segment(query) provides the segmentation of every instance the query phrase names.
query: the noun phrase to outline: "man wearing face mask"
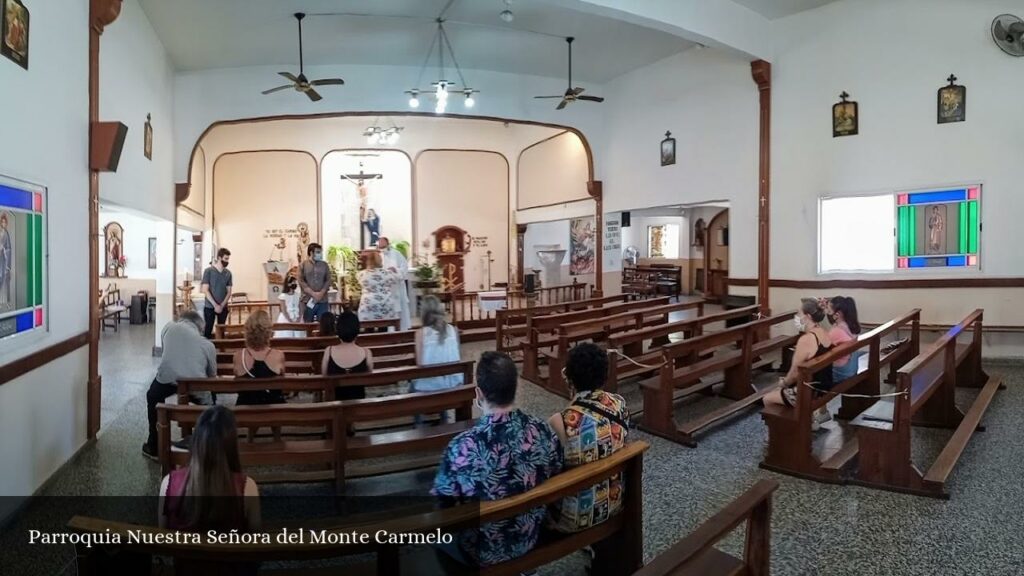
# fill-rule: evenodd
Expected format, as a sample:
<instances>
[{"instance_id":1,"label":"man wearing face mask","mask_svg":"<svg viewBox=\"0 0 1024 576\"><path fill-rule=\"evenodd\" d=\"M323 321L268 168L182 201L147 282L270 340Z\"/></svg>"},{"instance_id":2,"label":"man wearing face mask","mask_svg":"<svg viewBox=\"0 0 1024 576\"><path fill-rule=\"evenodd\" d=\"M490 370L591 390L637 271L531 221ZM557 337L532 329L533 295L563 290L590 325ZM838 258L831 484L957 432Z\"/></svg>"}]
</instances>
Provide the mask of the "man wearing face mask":
<instances>
[{"instance_id":1,"label":"man wearing face mask","mask_svg":"<svg viewBox=\"0 0 1024 576\"><path fill-rule=\"evenodd\" d=\"M300 308L303 312L303 320L307 322L317 321L323 314L329 312L329 306L327 298L330 287L331 278L329 265L324 261L322 247L316 243L311 243L307 249L307 259L300 266L298 282L301 289Z\"/></svg>"},{"instance_id":2,"label":"man wearing face mask","mask_svg":"<svg viewBox=\"0 0 1024 576\"><path fill-rule=\"evenodd\" d=\"M205 323L204 336L209 339L213 334L214 319L221 325L226 323L229 310L229 303L233 287L232 274L227 269L231 253L227 248L220 248L217 252L217 257L213 265L209 267L204 271L201 284L201 290L205 295L204 318Z\"/></svg>"}]
</instances>

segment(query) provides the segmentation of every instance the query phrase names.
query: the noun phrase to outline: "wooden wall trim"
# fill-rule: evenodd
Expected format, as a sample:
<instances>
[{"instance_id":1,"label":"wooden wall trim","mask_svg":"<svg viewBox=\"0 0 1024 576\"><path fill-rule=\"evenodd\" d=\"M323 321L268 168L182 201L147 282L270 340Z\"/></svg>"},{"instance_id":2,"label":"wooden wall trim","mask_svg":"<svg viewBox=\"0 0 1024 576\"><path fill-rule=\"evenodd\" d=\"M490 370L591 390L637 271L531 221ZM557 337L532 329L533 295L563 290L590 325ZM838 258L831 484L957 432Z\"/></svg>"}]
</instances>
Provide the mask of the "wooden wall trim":
<instances>
[{"instance_id":1,"label":"wooden wall trim","mask_svg":"<svg viewBox=\"0 0 1024 576\"><path fill-rule=\"evenodd\" d=\"M769 290L770 262L770 189L771 160L771 64L763 59L751 62L752 77L757 86L759 94L759 177L758 200L758 289L758 300L762 313L767 315L770 311Z\"/></svg>"},{"instance_id":2,"label":"wooden wall trim","mask_svg":"<svg viewBox=\"0 0 1024 576\"><path fill-rule=\"evenodd\" d=\"M911 289L934 288L1024 288L1024 277L994 277L990 278L943 278L893 279L835 279L813 280L773 279L769 281L771 288L814 289L832 289L836 288L857 289ZM729 278L729 285L745 287L758 286L758 280L753 278Z\"/></svg>"},{"instance_id":3,"label":"wooden wall trim","mask_svg":"<svg viewBox=\"0 0 1024 576\"><path fill-rule=\"evenodd\" d=\"M0 386L22 376L82 347L90 344L90 332L86 331L81 333L6 364L0 365Z\"/></svg>"}]
</instances>

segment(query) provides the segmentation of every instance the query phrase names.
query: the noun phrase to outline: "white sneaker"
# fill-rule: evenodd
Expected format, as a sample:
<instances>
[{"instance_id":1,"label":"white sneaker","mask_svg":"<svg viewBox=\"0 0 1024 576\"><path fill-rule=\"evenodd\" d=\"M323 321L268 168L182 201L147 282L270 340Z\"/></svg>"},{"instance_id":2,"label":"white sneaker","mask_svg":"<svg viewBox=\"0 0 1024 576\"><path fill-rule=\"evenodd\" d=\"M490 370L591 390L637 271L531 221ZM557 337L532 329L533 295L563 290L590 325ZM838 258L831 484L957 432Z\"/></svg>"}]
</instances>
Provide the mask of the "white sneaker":
<instances>
[{"instance_id":1,"label":"white sneaker","mask_svg":"<svg viewBox=\"0 0 1024 576\"><path fill-rule=\"evenodd\" d=\"M816 431L820 430L822 424L832 420L832 415L825 406L815 411L812 417L812 423L811 427L812 431Z\"/></svg>"}]
</instances>

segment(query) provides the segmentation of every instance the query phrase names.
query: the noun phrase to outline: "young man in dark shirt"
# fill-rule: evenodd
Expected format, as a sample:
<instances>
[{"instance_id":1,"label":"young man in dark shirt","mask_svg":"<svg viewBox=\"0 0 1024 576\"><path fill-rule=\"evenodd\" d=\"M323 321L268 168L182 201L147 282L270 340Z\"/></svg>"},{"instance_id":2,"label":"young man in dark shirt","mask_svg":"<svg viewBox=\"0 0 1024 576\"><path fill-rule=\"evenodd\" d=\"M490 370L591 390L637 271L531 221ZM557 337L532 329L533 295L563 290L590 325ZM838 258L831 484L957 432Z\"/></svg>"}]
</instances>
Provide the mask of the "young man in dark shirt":
<instances>
[{"instance_id":1,"label":"young man in dark shirt","mask_svg":"<svg viewBox=\"0 0 1024 576\"><path fill-rule=\"evenodd\" d=\"M208 339L212 337L215 318L217 323L222 325L226 323L229 310L229 303L233 287L232 274L227 269L231 253L227 248L220 248L217 252L217 257L213 265L205 269L202 279L201 290L205 296L205 304L203 313L205 324L204 336Z\"/></svg>"}]
</instances>

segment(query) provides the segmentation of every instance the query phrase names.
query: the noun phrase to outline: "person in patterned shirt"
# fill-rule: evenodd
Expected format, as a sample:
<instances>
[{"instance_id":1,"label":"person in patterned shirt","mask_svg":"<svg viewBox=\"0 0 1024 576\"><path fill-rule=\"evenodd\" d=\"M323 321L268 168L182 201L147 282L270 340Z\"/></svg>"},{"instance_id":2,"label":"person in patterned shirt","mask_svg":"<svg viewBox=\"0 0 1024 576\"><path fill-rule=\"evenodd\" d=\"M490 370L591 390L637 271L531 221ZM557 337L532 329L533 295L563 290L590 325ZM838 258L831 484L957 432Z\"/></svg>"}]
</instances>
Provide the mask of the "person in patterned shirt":
<instances>
[{"instance_id":1,"label":"person in patterned shirt","mask_svg":"<svg viewBox=\"0 0 1024 576\"><path fill-rule=\"evenodd\" d=\"M562 450L557 436L548 424L521 411L514 406L518 375L514 363L507 354L486 351L479 360L476 372L477 402L483 412L475 426L452 439L445 451L431 493L439 498L442 508L466 502L497 500L517 495L534 488L562 470ZM465 565L484 566L496 564L524 555L532 549L538 540L546 515L545 507L538 507L520 516L486 524L459 533L453 545L441 548L450 556Z\"/></svg>"},{"instance_id":2,"label":"person in patterned shirt","mask_svg":"<svg viewBox=\"0 0 1024 576\"><path fill-rule=\"evenodd\" d=\"M549 419L549 423L556 432L564 448L564 466L568 469L605 458L624 447L628 431L629 412L622 396L602 390L607 380L609 358L605 351L593 343L582 343L569 351L564 374L574 398L569 406ZM565 498L552 509L550 525L558 532L571 533L587 529L603 522L620 511L622 505L623 489L622 478L619 474Z\"/></svg>"}]
</instances>

